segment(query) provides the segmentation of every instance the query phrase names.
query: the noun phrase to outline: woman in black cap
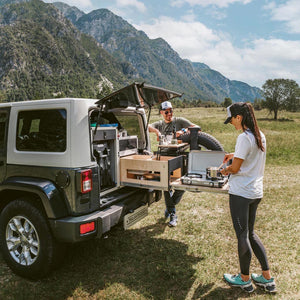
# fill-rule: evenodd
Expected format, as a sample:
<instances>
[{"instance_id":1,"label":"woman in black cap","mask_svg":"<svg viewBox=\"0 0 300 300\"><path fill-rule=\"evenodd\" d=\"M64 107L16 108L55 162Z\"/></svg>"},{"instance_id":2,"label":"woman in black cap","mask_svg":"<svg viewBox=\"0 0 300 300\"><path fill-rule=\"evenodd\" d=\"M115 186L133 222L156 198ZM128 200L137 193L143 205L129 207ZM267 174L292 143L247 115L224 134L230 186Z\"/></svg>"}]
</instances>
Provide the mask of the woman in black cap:
<instances>
[{"instance_id":1,"label":"woman in black cap","mask_svg":"<svg viewBox=\"0 0 300 300\"><path fill-rule=\"evenodd\" d=\"M265 249L259 238L254 231L254 226L257 207L263 196L263 178L266 156L266 140L264 134L259 130L251 103L245 103L239 102L227 107L227 112L228 116L224 124L230 123L238 130L242 130L242 133L238 136L234 153L225 154L224 163L232 159L232 164L221 170L223 174L227 175L231 174L229 181L229 197L231 217L238 241L238 251L241 273L237 275L224 274L224 280L232 286L239 287L248 292L252 292L254 290L251 279L257 285L264 288L268 292L275 293L276 289L274 278L271 277L269 266ZM250 278L249 271L252 253L252 249L259 261L262 268L262 275L252 273Z\"/></svg>"}]
</instances>

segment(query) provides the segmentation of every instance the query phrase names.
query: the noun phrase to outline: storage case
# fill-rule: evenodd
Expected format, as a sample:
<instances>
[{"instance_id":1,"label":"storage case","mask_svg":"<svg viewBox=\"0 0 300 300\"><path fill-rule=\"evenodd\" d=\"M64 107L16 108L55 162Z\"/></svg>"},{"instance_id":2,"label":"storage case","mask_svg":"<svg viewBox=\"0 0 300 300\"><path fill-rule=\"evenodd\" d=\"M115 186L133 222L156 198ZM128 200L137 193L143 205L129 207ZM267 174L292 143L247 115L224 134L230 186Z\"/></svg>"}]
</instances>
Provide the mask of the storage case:
<instances>
[{"instance_id":1,"label":"storage case","mask_svg":"<svg viewBox=\"0 0 300 300\"><path fill-rule=\"evenodd\" d=\"M132 186L144 188L152 188L158 190L169 190L171 181L174 181L182 176L183 162L183 156L171 157L167 156L163 156L157 157L158 156L138 155L131 155L124 157L120 158L120 181L121 185L128 186Z\"/></svg>"}]
</instances>

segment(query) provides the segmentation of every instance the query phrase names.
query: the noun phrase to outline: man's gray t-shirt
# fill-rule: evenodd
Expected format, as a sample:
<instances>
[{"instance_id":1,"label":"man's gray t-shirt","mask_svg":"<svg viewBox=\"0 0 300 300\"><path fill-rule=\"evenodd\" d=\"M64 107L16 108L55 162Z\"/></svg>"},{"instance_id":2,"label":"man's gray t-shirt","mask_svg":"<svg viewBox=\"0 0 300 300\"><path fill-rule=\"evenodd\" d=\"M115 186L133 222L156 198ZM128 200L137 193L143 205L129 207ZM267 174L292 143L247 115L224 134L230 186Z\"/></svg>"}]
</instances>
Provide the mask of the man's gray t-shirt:
<instances>
[{"instance_id":1,"label":"man's gray t-shirt","mask_svg":"<svg viewBox=\"0 0 300 300\"><path fill-rule=\"evenodd\" d=\"M167 123L163 120L158 121L151 124L152 127L159 130L160 133L165 136L172 135L175 130L175 132L180 130L183 128L187 128L193 124L188 120L182 117L174 117L170 123Z\"/></svg>"}]
</instances>

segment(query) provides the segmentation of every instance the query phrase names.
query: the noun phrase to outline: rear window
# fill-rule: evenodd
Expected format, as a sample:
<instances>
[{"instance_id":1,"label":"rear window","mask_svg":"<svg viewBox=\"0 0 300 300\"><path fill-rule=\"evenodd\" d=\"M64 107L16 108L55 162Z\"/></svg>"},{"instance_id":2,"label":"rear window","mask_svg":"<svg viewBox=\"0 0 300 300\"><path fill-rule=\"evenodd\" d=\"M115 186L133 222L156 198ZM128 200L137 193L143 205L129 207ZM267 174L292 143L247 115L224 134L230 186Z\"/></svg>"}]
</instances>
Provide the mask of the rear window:
<instances>
[{"instance_id":1,"label":"rear window","mask_svg":"<svg viewBox=\"0 0 300 300\"><path fill-rule=\"evenodd\" d=\"M116 116L120 125L119 124L120 130L119 128L120 132L125 131L126 131L126 135L131 136L137 136L139 140L140 138L141 140L141 133L139 125L139 116L137 115L131 115L133 116L127 115L123 115L125 116Z\"/></svg>"},{"instance_id":2,"label":"rear window","mask_svg":"<svg viewBox=\"0 0 300 300\"><path fill-rule=\"evenodd\" d=\"M17 134L16 146L17 150L22 151L52 152L64 152L66 149L66 109L55 109L51 110L46 110L24 111L18 113Z\"/></svg>"}]
</instances>

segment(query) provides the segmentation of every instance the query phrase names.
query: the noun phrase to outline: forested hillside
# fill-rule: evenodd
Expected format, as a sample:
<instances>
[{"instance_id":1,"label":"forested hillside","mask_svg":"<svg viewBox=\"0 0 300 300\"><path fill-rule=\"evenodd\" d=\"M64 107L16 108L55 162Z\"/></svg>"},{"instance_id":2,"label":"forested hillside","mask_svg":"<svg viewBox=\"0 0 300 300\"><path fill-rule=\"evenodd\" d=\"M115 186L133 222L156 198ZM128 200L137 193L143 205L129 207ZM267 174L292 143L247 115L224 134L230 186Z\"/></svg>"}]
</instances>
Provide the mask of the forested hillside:
<instances>
[{"instance_id":1,"label":"forested hillside","mask_svg":"<svg viewBox=\"0 0 300 300\"><path fill-rule=\"evenodd\" d=\"M120 87L127 83L130 77L123 72L123 65L101 48L94 39L78 31L55 7L38 0L0 7L0 96L1 100L16 101L30 99L39 99L57 96L96 97L102 84L112 84L116 87Z\"/></svg>"}]
</instances>

